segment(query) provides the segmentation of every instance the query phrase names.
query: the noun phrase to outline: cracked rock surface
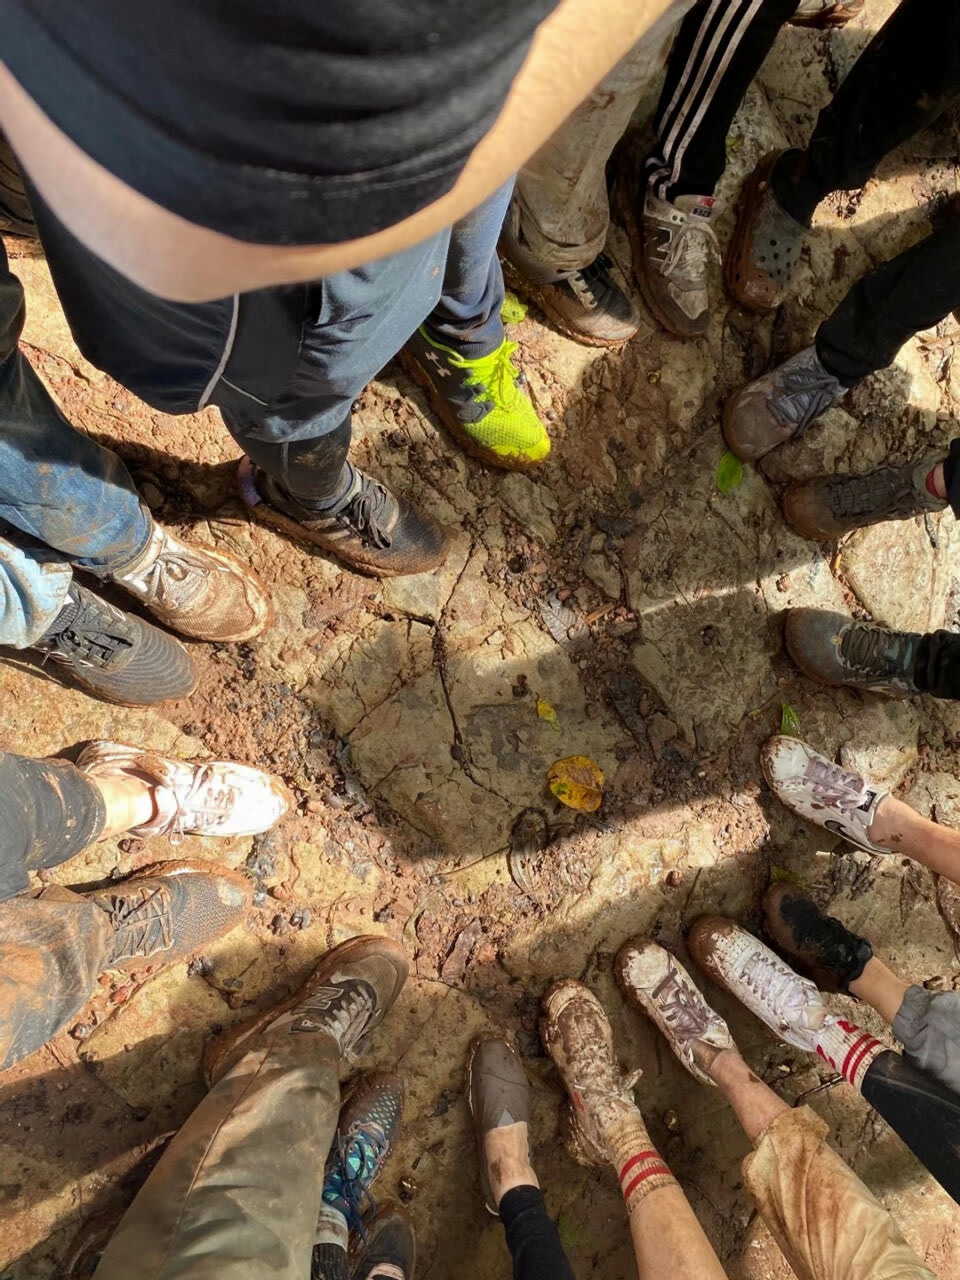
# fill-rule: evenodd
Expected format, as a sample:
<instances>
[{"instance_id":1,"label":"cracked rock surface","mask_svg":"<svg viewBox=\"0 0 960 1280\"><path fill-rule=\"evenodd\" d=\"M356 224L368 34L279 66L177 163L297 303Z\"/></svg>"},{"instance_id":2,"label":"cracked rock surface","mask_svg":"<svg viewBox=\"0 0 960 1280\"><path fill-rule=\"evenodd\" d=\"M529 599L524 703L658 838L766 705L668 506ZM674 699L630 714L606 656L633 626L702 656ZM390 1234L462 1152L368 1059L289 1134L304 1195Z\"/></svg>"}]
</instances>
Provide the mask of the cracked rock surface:
<instances>
[{"instance_id":1,"label":"cracked rock surface","mask_svg":"<svg viewBox=\"0 0 960 1280\"><path fill-rule=\"evenodd\" d=\"M960 709L928 698L901 703L810 684L781 651L783 611L811 604L917 629L958 626L957 531L951 514L879 526L830 547L804 542L783 523L777 494L793 478L904 462L953 436L960 390L953 318L908 344L893 367L857 388L798 444L779 450L726 494L716 488L722 400L745 379L803 346L857 274L921 236L958 178L956 125L949 119L890 157L862 194L825 201L803 252L795 294L774 318L747 317L719 299L706 342L684 346L648 324L622 353L587 351L551 333L533 313L512 332L555 448L545 468L525 476L487 472L456 452L407 378L389 366L356 407L356 453L360 462L455 530L449 562L437 572L380 586L246 520L234 490L235 446L213 411L178 420L154 413L83 361L72 345L41 258L9 244L29 300L25 351L74 423L118 448L158 518L192 538L246 556L271 584L278 612L273 632L249 646L191 646L203 678L193 698L153 712L102 705L16 662L0 664L0 747L43 755L92 737L120 738L173 754L231 756L281 772L298 793L299 811L266 837L222 843L106 840L44 879L81 887L168 856L219 858L253 876L258 892L248 924L187 966L104 979L79 1017L45 1049L0 1079L0 1271L15 1280L56 1277L74 1231L94 1213L126 1206L167 1139L203 1094L198 1057L209 1034L288 994L327 947L357 932L384 932L405 942L414 975L362 1063L402 1071L408 1091L403 1136L377 1194L410 1202L424 1277L507 1273L503 1234L482 1210L462 1070L471 1035L500 1029L517 1041L532 1080L533 1158L577 1275L634 1276L634 1263L614 1174L575 1166L558 1136L559 1083L537 1040L538 999L552 978L572 974L590 984L609 1010L622 1063L645 1070L637 1094L654 1140L676 1173L731 1275L780 1275L755 1227L738 1169L747 1145L722 1099L686 1076L655 1032L624 1007L611 976L611 959L625 937L646 933L683 952L684 929L702 911L728 912L756 928L759 897L776 867L798 878L904 976L939 990L958 986L952 900L922 868L852 851L783 810L762 783L757 752L789 704L813 746L891 788L940 821L960 824ZM832 1141L896 1215L904 1234L940 1276L960 1274L958 1211L882 1121L817 1061L772 1039L759 1023L703 981L753 1068L791 1103L804 1097L830 1124ZM738 184L768 149L803 141L834 86L893 3L870 0L865 16L838 33L785 30L732 127L719 235L729 236ZM607 778L604 805L591 816L558 806L545 786L549 764L574 753L593 757ZM890 1035L870 1011L840 996L834 1004L879 1037ZM623 261L624 237L613 228L610 250Z\"/></svg>"}]
</instances>

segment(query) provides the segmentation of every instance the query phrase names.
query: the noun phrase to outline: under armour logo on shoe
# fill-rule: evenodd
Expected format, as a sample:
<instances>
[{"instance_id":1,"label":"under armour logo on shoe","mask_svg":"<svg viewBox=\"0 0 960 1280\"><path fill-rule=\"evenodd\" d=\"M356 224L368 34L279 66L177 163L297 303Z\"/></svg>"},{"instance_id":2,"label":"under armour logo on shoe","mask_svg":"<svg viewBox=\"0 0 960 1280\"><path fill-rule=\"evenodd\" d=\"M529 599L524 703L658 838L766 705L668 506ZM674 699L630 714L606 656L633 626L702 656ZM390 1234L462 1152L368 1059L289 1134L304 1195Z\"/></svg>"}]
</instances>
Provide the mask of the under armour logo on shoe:
<instances>
[{"instance_id":1,"label":"under armour logo on shoe","mask_svg":"<svg viewBox=\"0 0 960 1280\"><path fill-rule=\"evenodd\" d=\"M438 376L443 377L451 376L450 370L445 367L440 356L432 350L426 353L426 359L435 366Z\"/></svg>"}]
</instances>

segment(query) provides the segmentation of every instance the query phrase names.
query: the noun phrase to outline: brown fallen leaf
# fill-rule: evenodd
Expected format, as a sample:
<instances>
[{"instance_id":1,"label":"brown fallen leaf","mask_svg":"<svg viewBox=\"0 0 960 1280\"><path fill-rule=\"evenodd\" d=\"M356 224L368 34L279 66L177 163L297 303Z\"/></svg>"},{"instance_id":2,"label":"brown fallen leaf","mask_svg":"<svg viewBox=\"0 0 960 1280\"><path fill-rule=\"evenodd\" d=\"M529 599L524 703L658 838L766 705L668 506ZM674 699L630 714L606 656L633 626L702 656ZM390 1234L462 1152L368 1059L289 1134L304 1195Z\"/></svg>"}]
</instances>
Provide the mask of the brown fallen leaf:
<instances>
[{"instance_id":1,"label":"brown fallen leaf","mask_svg":"<svg viewBox=\"0 0 960 1280\"><path fill-rule=\"evenodd\" d=\"M570 756L554 762L548 771L547 780L551 792L562 803L580 812L594 812L600 807L603 797L604 776L596 762L585 756Z\"/></svg>"}]
</instances>

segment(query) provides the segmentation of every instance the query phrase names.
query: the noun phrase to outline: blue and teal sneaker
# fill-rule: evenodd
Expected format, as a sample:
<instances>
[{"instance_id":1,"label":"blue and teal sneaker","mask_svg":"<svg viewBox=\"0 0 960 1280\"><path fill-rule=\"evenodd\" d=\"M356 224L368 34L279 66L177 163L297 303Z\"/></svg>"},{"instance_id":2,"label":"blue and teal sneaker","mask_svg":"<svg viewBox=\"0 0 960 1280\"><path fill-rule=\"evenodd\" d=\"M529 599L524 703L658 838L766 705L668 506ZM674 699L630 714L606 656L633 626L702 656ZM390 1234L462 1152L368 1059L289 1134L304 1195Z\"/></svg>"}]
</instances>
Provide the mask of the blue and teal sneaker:
<instances>
[{"instance_id":1,"label":"blue and teal sneaker","mask_svg":"<svg viewBox=\"0 0 960 1280\"><path fill-rule=\"evenodd\" d=\"M343 1216L351 1233L364 1234L363 1221L365 1210L375 1208L369 1189L379 1175L394 1147L401 1122L404 1091L402 1079L393 1074L377 1072L362 1076L351 1090L341 1109L336 1136L326 1163L322 1202Z\"/></svg>"},{"instance_id":2,"label":"blue and teal sneaker","mask_svg":"<svg viewBox=\"0 0 960 1280\"><path fill-rule=\"evenodd\" d=\"M472 359L461 354L454 346L442 344L429 337L422 325L407 343L402 354L402 366L425 391L432 407L450 433L467 452L486 464L509 470L525 470L541 464L550 453L550 438L525 389L525 379L511 358L518 344L505 339L493 353Z\"/></svg>"}]
</instances>

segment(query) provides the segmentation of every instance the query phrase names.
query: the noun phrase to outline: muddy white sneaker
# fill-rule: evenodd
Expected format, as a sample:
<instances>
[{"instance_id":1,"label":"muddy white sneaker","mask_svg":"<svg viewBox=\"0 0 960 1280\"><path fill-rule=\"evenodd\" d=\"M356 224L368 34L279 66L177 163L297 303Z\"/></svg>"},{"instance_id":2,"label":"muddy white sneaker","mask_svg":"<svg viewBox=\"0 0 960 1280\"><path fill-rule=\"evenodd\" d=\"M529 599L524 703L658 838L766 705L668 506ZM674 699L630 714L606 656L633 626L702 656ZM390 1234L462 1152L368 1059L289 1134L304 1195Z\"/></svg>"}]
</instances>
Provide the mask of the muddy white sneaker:
<instances>
[{"instance_id":1,"label":"muddy white sneaker","mask_svg":"<svg viewBox=\"0 0 960 1280\"><path fill-rule=\"evenodd\" d=\"M622 1076L616 1057L610 1025L602 1006L590 990L576 980L564 979L554 984L543 997L540 1031L542 1042L555 1064L568 1093L571 1107L572 1153L581 1163L601 1165L614 1158L605 1136L611 1126L625 1114L635 1111L631 1090L639 1072L628 1078Z\"/></svg>"},{"instance_id":2,"label":"muddy white sneaker","mask_svg":"<svg viewBox=\"0 0 960 1280\"><path fill-rule=\"evenodd\" d=\"M638 938L627 941L617 954L614 966L616 980L627 1000L647 1015L658 1027L679 1060L699 1082L711 1085L717 1083L698 1065L697 1058L711 1060L717 1052L735 1047L726 1023L709 1005L684 968L671 953L652 940Z\"/></svg>"},{"instance_id":3,"label":"muddy white sneaker","mask_svg":"<svg viewBox=\"0 0 960 1280\"><path fill-rule=\"evenodd\" d=\"M703 916L693 923L688 938L688 947L697 964L720 985L731 993L780 1038L797 1048L816 1053L819 1034L831 1016L827 1013L819 991L811 981L800 976L760 941L733 921L722 916Z\"/></svg>"},{"instance_id":4,"label":"muddy white sneaker","mask_svg":"<svg viewBox=\"0 0 960 1280\"><path fill-rule=\"evenodd\" d=\"M76 760L79 768L90 776L109 778L137 776L151 784L156 814L149 822L130 830L136 836L170 836L172 843L178 843L185 835L226 836L253 835L270 829L293 805L293 797L280 778L257 769L226 761L206 761L191 763L175 760L136 747L108 741L92 741Z\"/></svg>"},{"instance_id":5,"label":"muddy white sneaker","mask_svg":"<svg viewBox=\"0 0 960 1280\"><path fill-rule=\"evenodd\" d=\"M761 766L768 785L781 802L800 817L840 836L866 852L885 854L891 851L870 841L868 832L881 802L889 795L889 791L874 788L859 774L847 772L798 739L783 735L773 735L761 748Z\"/></svg>"},{"instance_id":6,"label":"muddy white sneaker","mask_svg":"<svg viewBox=\"0 0 960 1280\"><path fill-rule=\"evenodd\" d=\"M660 199L647 187L639 233L640 242L634 249L635 275L645 301L654 316L668 331L681 338L704 337L709 325L709 285L711 265L720 259L717 237L711 223L717 208L714 197L683 196L671 202Z\"/></svg>"},{"instance_id":7,"label":"muddy white sneaker","mask_svg":"<svg viewBox=\"0 0 960 1280\"><path fill-rule=\"evenodd\" d=\"M273 609L265 586L249 566L230 554L184 542L167 529L155 523L149 544L137 561L123 574L113 576L112 580L128 591L166 625L180 634L203 640L232 643L248 640L262 633L272 621Z\"/></svg>"}]
</instances>

